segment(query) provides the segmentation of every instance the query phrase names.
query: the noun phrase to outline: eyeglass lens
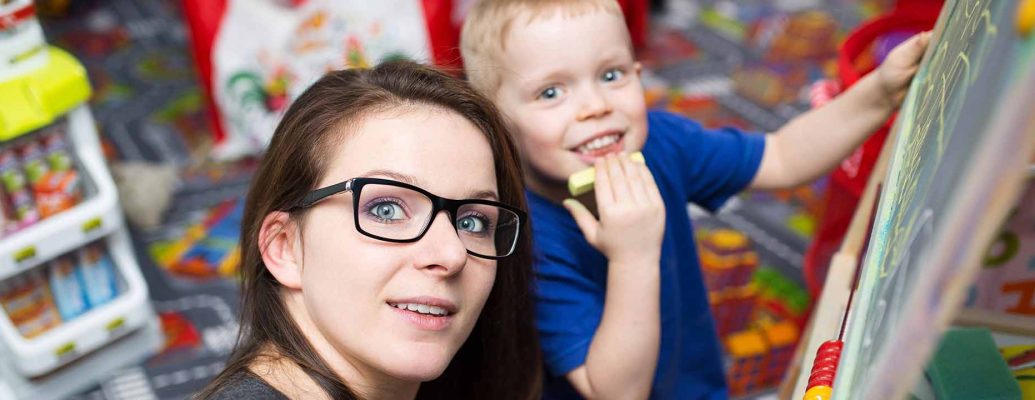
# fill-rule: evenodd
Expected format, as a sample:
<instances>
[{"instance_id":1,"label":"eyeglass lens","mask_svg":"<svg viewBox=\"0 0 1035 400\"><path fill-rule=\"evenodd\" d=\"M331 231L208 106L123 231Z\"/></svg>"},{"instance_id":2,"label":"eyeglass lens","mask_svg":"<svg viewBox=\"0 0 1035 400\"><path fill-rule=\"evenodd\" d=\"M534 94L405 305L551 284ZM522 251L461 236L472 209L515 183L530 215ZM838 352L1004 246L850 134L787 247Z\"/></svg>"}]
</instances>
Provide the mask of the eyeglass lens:
<instances>
[{"instance_id":1,"label":"eyeglass lens","mask_svg":"<svg viewBox=\"0 0 1035 400\"><path fill-rule=\"evenodd\" d=\"M433 204L431 199L419 192L407 188L381 184L367 184L362 187L357 206L359 228L366 233L379 237L394 240L411 240L421 235L429 224L432 218ZM507 256L513 251L519 228L519 218L517 214L509 210L493 205L470 203L462 205L452 217L458 235L467 250L475 254L493 257Z\"/></svg>"}]
</instances>

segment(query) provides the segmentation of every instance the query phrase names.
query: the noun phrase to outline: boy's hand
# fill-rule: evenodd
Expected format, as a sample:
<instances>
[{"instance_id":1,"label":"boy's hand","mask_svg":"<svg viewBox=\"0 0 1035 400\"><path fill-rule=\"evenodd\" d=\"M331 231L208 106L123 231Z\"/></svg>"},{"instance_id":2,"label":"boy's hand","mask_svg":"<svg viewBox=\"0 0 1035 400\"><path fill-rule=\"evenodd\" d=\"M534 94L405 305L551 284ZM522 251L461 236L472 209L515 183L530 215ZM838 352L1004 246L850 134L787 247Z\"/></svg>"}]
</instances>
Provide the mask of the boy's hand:
<instances>
[{"instance_id":1,"label":"boy's hand","mask_svg":"<svg viewBox=\"0 0 1035 400\"><path fill-rule=\"evenodd\" d=\"M595 192L599 222L584 205L573 199L564 200L563 204L573 216L588 242L607 257L610 262L633 262L646 257L659 258L665 223L665 211L662 199L652 175L644 163L633 161L624 153L620 155L612 154L596 161Z\"/></svg>"},{"instance_id":2,"label":"boy's hand","mask_svg":"<svg viewBox=\"0 0 1035 400\"><path fill-rule=\"evenodd\" d=\"M930 30L915 35L897 46L891 51L876 71L880 88L883 90L884 102L892 109L898 108L904 98L909 85L919 66L920 62L930 40Z\"/></svg>"}]
</instances>

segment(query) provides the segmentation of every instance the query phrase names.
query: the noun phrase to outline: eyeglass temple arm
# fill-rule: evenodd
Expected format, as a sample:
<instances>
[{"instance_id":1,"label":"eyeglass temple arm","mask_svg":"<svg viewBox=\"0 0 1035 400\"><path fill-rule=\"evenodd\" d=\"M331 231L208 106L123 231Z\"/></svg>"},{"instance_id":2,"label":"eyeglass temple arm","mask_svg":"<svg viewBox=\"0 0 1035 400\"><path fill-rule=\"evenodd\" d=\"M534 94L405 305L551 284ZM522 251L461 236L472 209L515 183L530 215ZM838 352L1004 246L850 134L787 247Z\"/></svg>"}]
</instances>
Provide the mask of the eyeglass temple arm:
<instances>
[{"instance_id":1,"label":"eyeglass temple arm","mask_svg":"<svg viewBox=\"0 0 1035 400\"><path fill-rule=\"evenodd\" d=\"M354 179L349 179L349 180L318 189L315 190L306 195L296 207L297 208L307 208L312 206L326 198L333 195L344 192L352 191L352 188Z\"/></svg>"}]
</instances>

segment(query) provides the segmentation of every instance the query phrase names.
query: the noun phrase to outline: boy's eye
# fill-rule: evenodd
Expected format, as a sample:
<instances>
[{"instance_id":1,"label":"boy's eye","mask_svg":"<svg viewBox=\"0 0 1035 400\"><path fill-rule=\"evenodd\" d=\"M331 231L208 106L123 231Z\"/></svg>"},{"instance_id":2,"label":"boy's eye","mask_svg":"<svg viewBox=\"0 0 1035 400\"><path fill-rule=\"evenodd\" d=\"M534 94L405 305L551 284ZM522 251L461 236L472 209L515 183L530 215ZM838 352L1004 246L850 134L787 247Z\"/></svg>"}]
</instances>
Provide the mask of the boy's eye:
<instances>
[{"instance_id":1,"label":"boy's eye","mask_svg":"<svg viewBox=\"0 0 1035 400\"><path fill-rule=\"evenodd\" d=\"M622 70L617 68L613 68L604 72L601 77L602 81L609 82L616 81L622 78L626 74Z\"/></svg>"},{"instance_id":2,"label":"boy's eye","mask_svg":"<svg viewBox=\"0 0 1035 400\"><path fill-rule=\"evenodd\" d=\"M543 100L547 100L554 99L560 96L562 93L561 89L555 86L551 86L544 89L537 95L536 99L538 100L542 99Z\"/></svg>"}]
</instances>

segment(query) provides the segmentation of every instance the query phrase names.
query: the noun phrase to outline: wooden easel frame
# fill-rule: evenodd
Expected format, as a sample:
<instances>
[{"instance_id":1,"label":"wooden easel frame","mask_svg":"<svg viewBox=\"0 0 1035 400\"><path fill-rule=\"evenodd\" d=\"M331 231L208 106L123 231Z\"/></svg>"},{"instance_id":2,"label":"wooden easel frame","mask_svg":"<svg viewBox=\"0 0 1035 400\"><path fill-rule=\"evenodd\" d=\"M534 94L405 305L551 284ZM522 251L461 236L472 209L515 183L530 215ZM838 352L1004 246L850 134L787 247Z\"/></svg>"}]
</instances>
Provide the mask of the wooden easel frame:
<instances>
[{"instance_id":1,"label":"wooden easel frame","mask_svg":"<svg viewBox=\"0 0 1035 400\"><path fill-rule=\"evenodd\" d=\"M876 208L875 204L886 176L898 129L894 129L885 142L839 250L832 258L822 291L797 349L793 360L778 391L779 398L796 400L803 398L816 353L821 343L838 337L851 294L855 290L854 283ZM952 320L959 325L984 326L1000 332L1024 336L1035 336L1035 326L1029 319L1002 313L988 312L975 312L961 308ZM1035 164L1022 173L1030 179L1035 179ZM1018 188L1014 193L996 198L1017 200ZM1000 204L999 210L1007 209ZM1029 137L1029 143L1035 140Z\"/></svg>"},{"instance_id":2,"label":"wooden easel frame","mask_svg":"<svg viewBox=\"0 0 1035 400\"><path fill-rule=\"evenodd\" d=\"M823 287L803 336L796 351L795 358L788 370L780 387L779 399L801 399L804 395L816 351L823 342L838 337L844 315L847 311L847 307L861 256L870 228L880 187L884 182L897 134L893 131L885 141L838 252L832 257Z\"/></svg>"}]
</instances>

